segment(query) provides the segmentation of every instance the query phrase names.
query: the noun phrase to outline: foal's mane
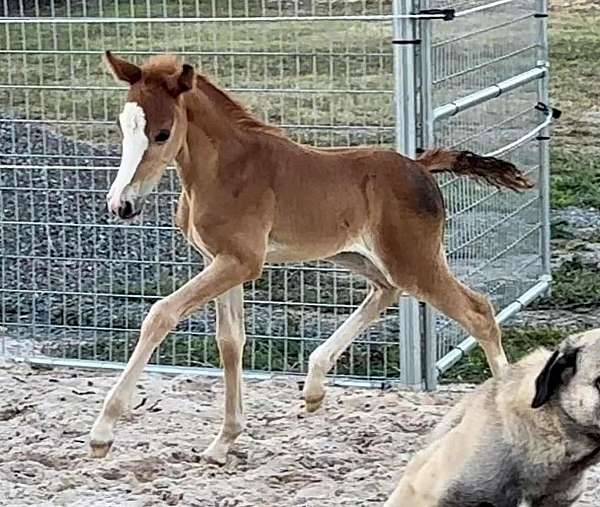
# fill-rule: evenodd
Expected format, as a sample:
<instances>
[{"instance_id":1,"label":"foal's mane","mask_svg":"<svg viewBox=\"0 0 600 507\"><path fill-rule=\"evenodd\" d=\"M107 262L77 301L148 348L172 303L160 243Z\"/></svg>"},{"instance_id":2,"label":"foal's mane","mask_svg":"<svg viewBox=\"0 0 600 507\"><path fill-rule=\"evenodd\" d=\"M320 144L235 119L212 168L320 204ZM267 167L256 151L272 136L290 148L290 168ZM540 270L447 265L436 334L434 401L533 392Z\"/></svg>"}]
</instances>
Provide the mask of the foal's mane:
<instances>
[{"instance_id":1,"label":"foal's mane","mask_svg":"<svg viewBox=\"0 0 600 507\"><path fill-rule=\"evenodd\" d=\"M201 91L212 101L228 114L229 118L233 120L240 126L247 130L262 132L281 137L285 137L281 130L275 126L269 125L259 120L238 101L224 89L215 84L204 74L196 73L196 84ZM174 74L181 71L182 65L179 59L174 55L160 55L151 57L142 67L143 73L151 79L163 77Z\"/></svg>"}]
</instances>

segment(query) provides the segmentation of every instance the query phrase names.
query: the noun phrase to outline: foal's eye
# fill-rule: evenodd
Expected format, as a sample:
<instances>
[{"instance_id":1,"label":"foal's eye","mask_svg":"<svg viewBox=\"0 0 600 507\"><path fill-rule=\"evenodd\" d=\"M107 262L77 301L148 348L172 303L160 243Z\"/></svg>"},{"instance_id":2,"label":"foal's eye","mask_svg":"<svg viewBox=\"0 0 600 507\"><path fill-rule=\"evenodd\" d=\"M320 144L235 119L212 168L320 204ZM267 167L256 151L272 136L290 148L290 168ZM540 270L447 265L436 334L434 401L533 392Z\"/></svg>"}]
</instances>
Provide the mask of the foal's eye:
<instances>
[{"instance_id":1,"label":"foal's eye","mask_svg":"<svg viewBox=\"0 0 600 507\"><path fill-rule=\"evenodd\" d=\"M170 135L170 131L168 130L160 130L156 136L155 138L155 142L160 143L167 141Z\"/></svg>"},{"instance_id":2,"label":"foal's eye","mask_svg":"<svg viewBox=\"0 0 600 507\"><path fill-rule=\"evenodd\" d=\"M600 377L598 377L594 382L595 387L600 391Z\"/></svg>"}]
</instances>

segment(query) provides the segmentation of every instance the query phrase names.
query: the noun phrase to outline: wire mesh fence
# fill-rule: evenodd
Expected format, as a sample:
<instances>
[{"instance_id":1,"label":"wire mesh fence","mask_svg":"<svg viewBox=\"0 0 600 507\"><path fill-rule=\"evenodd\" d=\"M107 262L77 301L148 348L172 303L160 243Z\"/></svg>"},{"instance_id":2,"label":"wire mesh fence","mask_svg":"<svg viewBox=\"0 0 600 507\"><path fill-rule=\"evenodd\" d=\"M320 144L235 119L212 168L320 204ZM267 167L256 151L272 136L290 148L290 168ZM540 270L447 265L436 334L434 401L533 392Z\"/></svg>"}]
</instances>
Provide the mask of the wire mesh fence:
<instances>
[{"instance_id":1,"label":"wire mesh fence","mask_svg":"<svg viewBox=\"0 0 600 507\"><path fill-rule=\"evenodd\" d=\"M537 183L538 190L518 194L480 185L460 178L445 178L442 183L448 210L446 241L449 262L454 272L471 287L489 295L498 310L502 310L537 283L546 272L544 264L545 249L544 208L548 205L544 200L540 175L546 170L543 154L545 142L533 136L522 143L514 143L546 122L546 113L535 106L544 99L545 80L544 41L541 23L544 4L536 0L522 0L513 2L473 3L463 6L468 15L458 16L452 23L434 24L431 41L431 74L430 93L434 116L442 115L433 121L433 144L484 153L500 152L502 157L512 161ZM436 330L437 340L437 361L441 360L467 337L461 327L438 314ZM499 84L520 79L521 83L505 94L479 102L448 118L443 115L444 106ZM432 6L440 8L447 3L432 1ZM528 80L529 74L537 78Z\"/></svg>"},{"instance_id":2,"label":"wire mesh fence","mask_svg":"<svg viewBox=\"0 0 600 507\"><path fill-rule=\"evenodd\" d=\"M7 14L18 18L3 24L5 45L2 51L2 142L1 176L3 213L0 242L2 246L1 318L14 346L29 347L33 353L72 359L125 361L137 337L141 321L152 302L174 290L201 269L202 261L171 225L178 193L175 171L169 173L150 202L141 225L125 226L109 221L103 201L118 162L120 138L115 122L122 105L123 89L108 76L99 57L106 48L138 61L158 52L176 52L234 92L263 119L281 125L298 141L319 145L393 144L392 75L389 20L345 20L349 16L387 13L386 3L292 2L181 2L52 2L50 6L24 2ZM269 266L262 278L246 288L246 323L248 335L244 366L253 370L305 372L309 353L344 320L366 295L365 283L341 269L322 263L300 266ZM397 311L390 309L381 321L364 335L336 367L339 374L372 377L397 377L399 368ZM180 325L157 351L153 363L190 366L219 366L214 338L214 309L210 306ZM306 21L300 17L337 15L336 19ZM53 23L39 23L42 16L55 16Z\"/></svg>"},{"instance_id":3,"label":"wire mesh fence","mask_svg":"<svg viewBox=\"0 0 600 507\"><path fill-rule=\"evenodd\" d=\"M103 68L100 55L107 48L138 62L155 53L176 52L235 94L263 119L282 126L294 140L319 146L394 145L399 130L417 136L417 125L398 125L393 102L400 90L394 73L393 20L394 7L412 24L431 24L431 85L419 91L435 108L535 67L540 54L539 19L531 17L537 7L529 0L517 0L449 22L411 19L420 8L390 1L184 0L155 2L136 0L21 0L1 5L0 34L0 324L7 329L0 352L23 357L52 357L66 360L125 361L136 340L139 326L150 305L182 284L202 268L202 261L172 226L179 186L175 172L169 170L146 207L142 224L122 225L107 218L104 197L118 165L120 141L116 121L125 94ZM268 266L262 278L246 287L246 325L248 337L243 367L256 371L305 372L309 353L342 322L367 294L364 281L326 262L305 265ZM447 244L451 266L471 285L493 296L498 309L512 301L537 278L542 268L542 202L538 193L509 194L461 180L443 180L449 214ZM486 152L504 146L539 124L541 113L533 109L541 92L534 81L510 93L434 124L435 143ZM363 334L339 361L334 374L365 379L399 379L401 372L401 311L394 306ZM159 365L209 367L219 366L214 334L214 308L210 305L181 324L158 349L151 362ZM539 143L527 142L506 155L536 177L541 168ZM437 360L464 337L456 326L439 318ZM453 6L463 10L486 5L476 1Z\"/></svg>"}]
</instances>

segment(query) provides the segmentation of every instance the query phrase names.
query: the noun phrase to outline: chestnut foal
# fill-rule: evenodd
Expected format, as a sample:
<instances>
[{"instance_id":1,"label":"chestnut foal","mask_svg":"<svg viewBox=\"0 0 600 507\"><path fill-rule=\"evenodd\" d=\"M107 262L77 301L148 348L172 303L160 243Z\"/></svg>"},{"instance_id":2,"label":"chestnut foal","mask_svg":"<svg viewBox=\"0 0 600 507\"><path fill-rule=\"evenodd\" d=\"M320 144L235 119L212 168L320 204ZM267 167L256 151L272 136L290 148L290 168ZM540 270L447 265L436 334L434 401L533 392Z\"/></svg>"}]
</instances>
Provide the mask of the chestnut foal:
<instances>
[{"instance_id":1,"label":"chestnut foal","mask_svg":"<svg viewBox=\"0 0 600 507\"><path fill-rule=\"evenodd\" d=\"M126 410L138 379L152 353L178 321L215 299L217 314L217 340L224 371L226 395L224 420L221 430L204 454L209 461L224 464L229 450L243 428L241 356L245 340L243 317L243 283L260 277L266 261L272 263L331 260L367 278L371 288L365 300L346 322L311 354L304 390L307 411L316 410L323 401L325 376L342 352L403 290L427 302L462 325L481 344L494 375L507 363L492 307L484 296L469 289L450 274L443 249L444 205L440 191L431 173L449 171L474 177L515 190L531 188L530 182L510 163L464 151L432 150L415 161L391 150L374 148L319 149L294 143L279 130L256 119L228 93L171 56L154 57L140 67L106 52L105 61L116 78L130 84L126 103L119 119L123 135L122 162L107 198L109 211L126 220L140 213L144 199L157 184L167 165L175 161L183 187L175 220L187 239L210 262L205 269L169 296L154 304L143 322L138 343L123 373L108 394L91 432L90 446L93 456L104 457L112 446L114 421Z\"/></svg>"}]
</instances>

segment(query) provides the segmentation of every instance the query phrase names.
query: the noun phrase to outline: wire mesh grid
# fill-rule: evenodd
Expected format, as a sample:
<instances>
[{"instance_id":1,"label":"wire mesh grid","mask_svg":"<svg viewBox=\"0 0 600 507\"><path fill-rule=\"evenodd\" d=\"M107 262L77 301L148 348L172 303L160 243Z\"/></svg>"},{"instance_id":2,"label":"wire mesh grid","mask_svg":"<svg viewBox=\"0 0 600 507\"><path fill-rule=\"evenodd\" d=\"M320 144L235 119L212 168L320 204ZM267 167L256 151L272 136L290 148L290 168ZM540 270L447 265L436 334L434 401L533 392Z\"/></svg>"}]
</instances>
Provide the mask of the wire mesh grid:
<instances>
[{"instance_id":1,"label":"wire mesh grid","mask_svg":"<svg viewBox=\"0 0 600 507\"><path fill-rule=\"evenodd\" d=\"M394 133L390 20L365 20L361 16L390 14L389 2L181 0L176 2L73 0L47 2L19 0L2 6L12 21L0 21L0 127L3 136L0 145L0 319L10 338L3 342L4 352L21 356L44 356L101 361L125 361L137 339L139 326L150 305L199 272L203 262L171 225L179 188L175 171L169 171L147 204L142 222L131 227L110 221L105 211L105 195L118 165L120 142L116 122L125 90L108 76L99 57L106 48L139 62L153 53L177 53L235 93L264 120L283 126L295 140L322 146L369 144L392 145ZM366 295L365 282L325 262L306 265L269 266L260 280L247 285L245 305L248 338L243 367L253 370L305 372L309 353L341 323ZM370 379L399 377L398 311L391 307L377 324L364 333L336 366L336 374ZM150 362L163 365L219 366L218 352L214 340L214 308L210 305L182 323L159 348ZM282 21L260 22L260 17L280 17ZM305 16L320 16L323 20L303 21Z\"/></svg>"},{"instance_id":2,"label":"wire mesh grid","mask_svg":"<svg viewBox=\"0 0 600 507\"><path fill-rule=\"evenodd\" d=\"M519 194L486 186L460 178L449 177L441 180L448 210L446 244L449 262L454 272L472 288L489 295L497 310L501 310L534 285L542 274L542 205L539 189ZM531 70L538 65L539 35L539 21L534 16L538 4L530 0L519 0L497 5L445 24L435 26L432 48L432 86L433 108L438 107ZM471 150L478 153L489 153L508 145L531 131L545 120L545 116L534 108L540 99L538 82L534 81L436 123L434 130L435 144ZM533 139L502 155L522 169L535 183L539 179L541 164L539 142ZM444 316L437 315L437 359L441 359L467 337L465 331ZM488 5L484 2L471 2L464 9L474 9ZM447 4L442 1L434 3L437 8Z\"/></svg>"},{"instance_id":3,"label":"wire mesh grid","mask_svg":"<svg viewBox=\"0 0 600 507\"><path fill-rule=\"evenodd\" d=\"M239 96L261 118L284 127L294 140L322 146L373 144L393 146L395 136L391 1L203 0L50 0L4 1L0 30L0 322L10 338L0 339L0 354L124 362L135 343L141 322L151 303L173 291L201 269L202 261L171 225L179 189L175 171L169 171L146 206L143 222L129 227L108 220L103 201L119 160L120 143L115 122L123 101L123 88L109 77L99 58L105 48L138 62L155 53L176 52ZM243 367L254 370L304 372L310 352L347 317L366 295L365 282L334 266L317 262L309 265L268 266L262 278L246 287L246 326L248 337ZM537 193L509 194L462 179L442 179L448 210L447 247L452 268L471 286L490 295L499 310L523 292L540 275L540 202ZM432 84L430 92L434 108L530 69L536 64L536 27L532 0L438 2L430 1L428 7L452 7L470 15L434 24L431 52ZM435 143L487 153L513 141L542 121L535 109L537 84L533 83L435 124ZM400 325L398 308L390 308L337 363L335 374L366 379L400 378ZM210 306L179 325L151 359L154 364L213 367L219 364L214 334L214 308ZM506 155L536 179L541 164L536 143L527 143ZM437 321L439 359L464 337L464 332L441 316Z\"/></svg>"}]
</instances>

